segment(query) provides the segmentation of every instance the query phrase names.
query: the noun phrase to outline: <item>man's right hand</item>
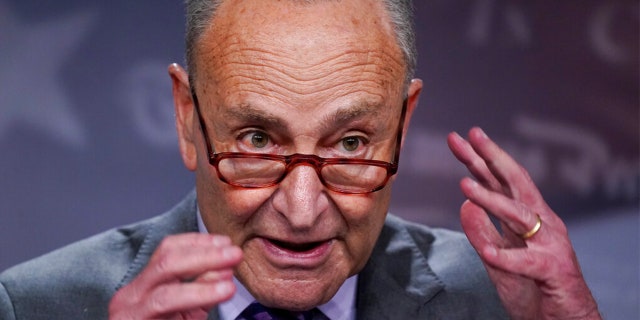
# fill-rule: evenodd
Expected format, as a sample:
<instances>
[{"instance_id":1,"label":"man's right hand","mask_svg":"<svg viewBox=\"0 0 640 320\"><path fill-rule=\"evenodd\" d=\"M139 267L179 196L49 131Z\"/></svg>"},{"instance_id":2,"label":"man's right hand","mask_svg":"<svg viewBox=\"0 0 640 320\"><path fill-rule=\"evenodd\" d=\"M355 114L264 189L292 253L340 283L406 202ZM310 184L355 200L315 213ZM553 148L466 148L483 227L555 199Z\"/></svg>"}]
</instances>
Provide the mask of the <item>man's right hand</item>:
<instances>
[{"instance_id":1,"label":"man's right hand","mask_svg":"<svg viewBox=\"0 0 640 320\"><path fill-rule=\"evenodd\" d=\"M232 244L230 239L225 236L193 233L170 236L165 238L156 250L144 270L130 283L116 292L109 305L110 319L206 319L209 310L220 303L230 299L236 290L233 280L233 269L242 259L242 250Z\"/></svg>"}]
</instances>

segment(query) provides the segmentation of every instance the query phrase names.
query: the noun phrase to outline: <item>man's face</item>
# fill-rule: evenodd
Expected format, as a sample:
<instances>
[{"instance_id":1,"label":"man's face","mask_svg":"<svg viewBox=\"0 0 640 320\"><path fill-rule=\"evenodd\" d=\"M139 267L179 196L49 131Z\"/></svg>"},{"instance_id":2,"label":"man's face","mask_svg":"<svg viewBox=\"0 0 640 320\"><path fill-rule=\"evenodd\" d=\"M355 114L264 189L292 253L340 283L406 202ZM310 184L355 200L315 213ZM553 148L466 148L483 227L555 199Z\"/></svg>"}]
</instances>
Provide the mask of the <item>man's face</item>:
<instances>
[{"instance_id":1,"label":"man's face","mask_svg":"<svg viewBox=\"0 0 640 320\"><path fill-rule=\"evenodd\" d=\"M198 44L197 75L194 84L214 152L249 152L283 154L303 153L329 157L361 158L392 161L404 90L403 85L405 65L382 6L375 0L347 1L319 1L306 4L296 1L226 1L221 5L211 26ZM249 189L234 187L220 181L214 168L209 164L204 141L194 115L191 141L197 153L194 167L200 210L209 233L227 234L244 251L244 259L234 274L260 302L270 306L294 310L302 310L327 302L346 279L360 271L366 263L383 225L390 199L390 185L377 192L363 195L346 195L326 190L312 167L305 165L296 166L279 185L267 188ZM420 84L414 84L409 94L416 97ZM412 98L407 123L416 100Z\"/></svg>"}]
</instances>

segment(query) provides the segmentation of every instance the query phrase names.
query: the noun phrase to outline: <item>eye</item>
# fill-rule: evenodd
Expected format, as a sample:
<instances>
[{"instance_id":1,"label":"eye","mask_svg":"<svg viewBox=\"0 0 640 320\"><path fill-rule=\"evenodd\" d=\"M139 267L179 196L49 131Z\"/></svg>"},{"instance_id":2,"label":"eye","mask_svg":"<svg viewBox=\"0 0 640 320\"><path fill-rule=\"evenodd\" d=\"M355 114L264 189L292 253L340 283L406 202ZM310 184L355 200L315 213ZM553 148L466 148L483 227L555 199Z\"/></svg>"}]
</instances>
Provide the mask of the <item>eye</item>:
<instances>
[{"instance_id":1,"label":"eye","mask_svg":"<svg viewBox=\"0 0 640 320\"><path fill-rule=\"evenodd\" d=\"M357 150L361 143L361 139L358 137L351 136L353 137L348 137L344 138L341 140L341 144L344 149L344 150L352 152Z\"/></svg>"},{"instance_id":2,"label":"eye","mask_svg":"<svg viewBox=\"0 0 640 320\"><path fill-rule=\"evenodd\" d=\"M265 134L261 132L255 132L250 134L251 143L254 147L259 148L263 148L267 146L269 142L269 137Z\"/></svg>"},{"instance_id":3,"label":"eye","mask_svg":"<svg viewBox=\"0 0 640 320\"><path fill-rule=\"evenodd\" d=\"M246 132L241 135L240 140L245 148L254 149L261 149L265 148L269 146L271 141L269 135L264 132L260 131L249 131L251 132Z\"/></svg>"}]
</instances>

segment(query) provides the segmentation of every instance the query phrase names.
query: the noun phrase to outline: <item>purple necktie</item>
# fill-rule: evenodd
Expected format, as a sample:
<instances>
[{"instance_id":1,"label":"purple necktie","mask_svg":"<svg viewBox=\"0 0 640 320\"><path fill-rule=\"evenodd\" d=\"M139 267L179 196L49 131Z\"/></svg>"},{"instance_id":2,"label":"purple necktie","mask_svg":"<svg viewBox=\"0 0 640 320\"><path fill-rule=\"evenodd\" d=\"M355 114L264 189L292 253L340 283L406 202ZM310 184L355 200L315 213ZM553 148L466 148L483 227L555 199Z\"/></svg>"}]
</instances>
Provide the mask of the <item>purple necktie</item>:
<instances>
[{"instance_id":1,"label":"purple necktie","mask_svg":"<svg viewBox=\"0 0 640 320\"><path fill-rule=\"evenodd\" d=\"M254 302L245 309L235 320L329 320L321 311L316 308L308 311L300 312L294 312L280 309L268 308L257 302Z\"/></svg>"}]
</instances>

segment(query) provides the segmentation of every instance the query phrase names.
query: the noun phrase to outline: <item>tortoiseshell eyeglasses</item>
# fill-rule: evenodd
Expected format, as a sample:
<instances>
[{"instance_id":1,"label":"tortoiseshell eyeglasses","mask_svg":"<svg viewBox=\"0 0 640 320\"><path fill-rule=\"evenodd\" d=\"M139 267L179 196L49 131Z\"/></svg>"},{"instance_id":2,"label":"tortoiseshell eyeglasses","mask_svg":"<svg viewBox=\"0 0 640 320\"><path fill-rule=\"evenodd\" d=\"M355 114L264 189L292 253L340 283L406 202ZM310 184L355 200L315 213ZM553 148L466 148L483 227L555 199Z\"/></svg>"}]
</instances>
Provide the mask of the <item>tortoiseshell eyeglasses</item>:
<instances>
[{"instance_id":1,"label":"tortoiseshell eyeglasses","mask_svg":"<svg viewBox=\"0 0 640 320\"><path fill-rule=\"evenodd\" d=\"M308 165L314 168L322 184L328 189L335 192L346 194L362 194L371 193L382 189L388 182L390 177L397 173L404 122L407 105L406 98L403 103L400 120L398 125L395 150L393 162L389 163L384 161L353 158L323 158L313 154L298 154L284 155L238 152L225 152L215 153L211 144L195 92L192 88L191 92L196 110L207 148L210 164L215 167L220 180L230 185L245 188L265 188L279 184L297 165Z\"/></svg>"}]
</instances>

